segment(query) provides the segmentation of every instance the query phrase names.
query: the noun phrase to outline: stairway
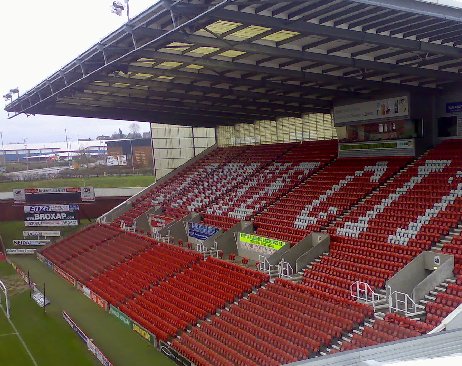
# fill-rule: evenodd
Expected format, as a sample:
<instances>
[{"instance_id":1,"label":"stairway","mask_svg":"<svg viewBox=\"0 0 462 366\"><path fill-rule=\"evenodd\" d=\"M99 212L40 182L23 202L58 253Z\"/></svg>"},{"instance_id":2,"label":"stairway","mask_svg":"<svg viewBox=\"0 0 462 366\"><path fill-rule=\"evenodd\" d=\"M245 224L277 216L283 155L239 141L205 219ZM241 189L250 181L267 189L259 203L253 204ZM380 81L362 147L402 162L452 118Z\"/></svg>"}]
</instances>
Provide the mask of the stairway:
<instances>
[{"instance_id":1,"label":"stairway","mask_svg":"<svg viewBox=\"0 0 462 366\"><path fill-rule=\"evenodd\" d=\"M460 224L455 228L450 231L449 234L444 237L439 241L432 246L431 250L434 251L441 251L444 245L451 243L452 240L455 235L459 235L462 231L462 223L458 223Z\"/></svg>"}]
</instances>

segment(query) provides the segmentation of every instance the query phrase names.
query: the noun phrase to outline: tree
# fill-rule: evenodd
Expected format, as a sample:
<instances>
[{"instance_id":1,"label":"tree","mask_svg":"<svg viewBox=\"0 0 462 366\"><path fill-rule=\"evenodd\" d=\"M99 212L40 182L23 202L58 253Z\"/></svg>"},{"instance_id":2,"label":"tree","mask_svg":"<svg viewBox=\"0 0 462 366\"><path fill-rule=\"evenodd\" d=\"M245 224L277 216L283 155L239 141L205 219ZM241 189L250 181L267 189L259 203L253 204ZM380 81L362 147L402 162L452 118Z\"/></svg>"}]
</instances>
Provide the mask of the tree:
<instances>
[{"instance_id":1,"label":"tree","mask_svg":"<svg viewBox=\"0 0 462 366\"><path fill-rule=\"evenodd\" d=\"M131 123L129 127L130 132L131 131L128 135L129 138L133 139L137 138L141 138L142 137L140 133L139 132L140 128L138 124L136 123Z\"/></svg>"}]
</instances>

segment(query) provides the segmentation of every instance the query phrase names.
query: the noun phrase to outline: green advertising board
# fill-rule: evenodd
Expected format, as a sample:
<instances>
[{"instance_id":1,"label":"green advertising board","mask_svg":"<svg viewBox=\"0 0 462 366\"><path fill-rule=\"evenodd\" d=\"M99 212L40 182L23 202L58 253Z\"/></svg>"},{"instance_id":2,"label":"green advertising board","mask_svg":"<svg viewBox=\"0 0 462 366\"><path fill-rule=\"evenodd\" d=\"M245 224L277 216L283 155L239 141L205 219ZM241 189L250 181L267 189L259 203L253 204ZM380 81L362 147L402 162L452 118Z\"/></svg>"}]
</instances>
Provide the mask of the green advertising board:
<instances>
[{"instance_id":1,"label":"green advertising board","mask_svg":"<svg viewBox=\"0 0 462 366\"><path fill-rule=\"evenodd\" d=\"M110 305L109 313L113 315L117 318L123 323L129 327L132 328L133 322L130 317L129 317L118 309L112 305Z\"/></svg>"},{"instance_id":2,"label":"green advertising board","mask_svg":"<svg viewBox=\"0 0 462 366\"><path fill-rule=\"evenodd\" d=\"M240 234L239 238L240 242L250 244L262 246L278 250L285 246L286 244L285 242L278 240L263 237L251 234L241 233Z\"/></svg>"}]
</instances>

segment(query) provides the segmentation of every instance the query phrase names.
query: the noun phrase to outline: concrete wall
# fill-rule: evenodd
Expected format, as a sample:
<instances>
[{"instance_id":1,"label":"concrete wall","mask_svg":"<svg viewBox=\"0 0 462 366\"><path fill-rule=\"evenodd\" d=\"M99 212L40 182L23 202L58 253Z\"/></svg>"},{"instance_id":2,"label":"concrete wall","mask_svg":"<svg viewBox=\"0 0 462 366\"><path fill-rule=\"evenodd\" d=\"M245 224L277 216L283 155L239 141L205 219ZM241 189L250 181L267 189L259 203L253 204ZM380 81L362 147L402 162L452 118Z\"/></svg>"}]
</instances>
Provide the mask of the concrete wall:
<instances>
[{"instance_id":1,"label":"concrete wall","mask_svg":"<svg viewBox=\"0 0 462 366\"><path fill-rule=\"evenodd\" d=\"M238 251L237 242L237 237L239 232L252 234L254 232L253 223L245 221L240 221L242 222L237 223L227 231L220 236L216 239L217 245L218 250L220 250L226 255L231 253L235 253L241 255ZM247 257L251 259L251 257ZM258 255L257 258L258 261Z\"/></svg>"},{"instance_id":2,"label":"concrete wall","mask_svg":"<svg viewBox=\"0 0 462 366\"><path fill-rule=\"evenodd\" d=\"M289 244L287 244L279 250L272 254L271 256L267 257L268 262L272 265L277 265L283 258L284 254L286 254L291 248Z\"/></svg>"},{"instance_id":3,"label":"concrete wall","mask_svg":"<svg viewBox=\"0 0 462 366\"><path fill-rule=\"evenodd\" d=\"M183 218L168 225L160 230L159 231L160 235L163 236L170 235L172 241L170 242L177 244L180 239L185 244L188 240L187 230L184 228L187 222L201 222L201 216L197 213L191 213Z\"/></svg>"},{"instance_id":4,"label":"concrete wall","mask_svg":"<svg viewBox=\"0 0 462 366\"><path fill-rule=\"evenodd\" d=\"M396 291L407 294L416 302L420 300L431 290L444 279L450 277L454 266L453 256L430 252L423 252L415 258L402 269L386 282L387 296ZM434 264L434 257L440 256L440 265ZM413 292L416 287L416 293Z\"/></svg>"},{"instance_id":5,"label":"concrete wall","mask_svg":"<svg viewBox=\"0 0 462 366\"><path fill-rule=\"evenodd\" d=\"M448 255L430 252L424 252L424 266L426 270L433 270L431 274L430 274L415 287L411 296L415 301L419 301L424 298L426 294L427 294L443 281L448 278L453 278L454 262L454 258L452 255ZM435 257L440 257L440 263L437 267L434 261ZM438 269L434 270L435 266Z\"/></svg>"},{"instance_id":6,"label":"concrete wall","mask_svg":"<svg viewBox=\"0 0 462 366\"><path fill-rule=\"evenodd\" d=\"M296 272L300 271L317 258L321 256L324 252L328 252L330 247L330 235L321 233L313 233L307 237L293 247L294 251L293 252L289 252L284 256L284 260L289 262ZM300 245L297 249L296 247Z\"/></svg>"}]
</instances>

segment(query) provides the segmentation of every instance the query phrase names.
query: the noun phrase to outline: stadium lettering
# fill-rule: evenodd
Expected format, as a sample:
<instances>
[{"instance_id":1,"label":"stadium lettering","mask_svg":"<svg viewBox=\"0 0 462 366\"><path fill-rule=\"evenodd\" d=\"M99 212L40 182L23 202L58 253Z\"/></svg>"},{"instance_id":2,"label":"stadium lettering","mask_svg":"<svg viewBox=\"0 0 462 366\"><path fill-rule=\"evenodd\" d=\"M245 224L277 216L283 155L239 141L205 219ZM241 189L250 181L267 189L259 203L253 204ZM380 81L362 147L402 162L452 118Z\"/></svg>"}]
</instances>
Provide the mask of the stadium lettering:
<instances>
[{"instance_id":1,"label":"stadium lettering","mask_svg":"<svg viewBox=\"0 0 462 366\"><path fill-rule=\"evenodd\" d=\"M67 215L66 213L43 213L37 214L38 213L34 214L34 221L56 220L62 220L66 219Z\"/></svg>"}]
</instances>

